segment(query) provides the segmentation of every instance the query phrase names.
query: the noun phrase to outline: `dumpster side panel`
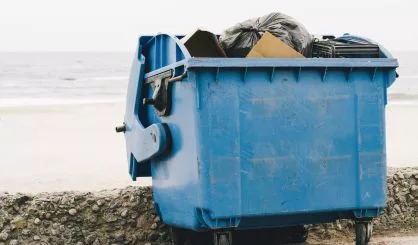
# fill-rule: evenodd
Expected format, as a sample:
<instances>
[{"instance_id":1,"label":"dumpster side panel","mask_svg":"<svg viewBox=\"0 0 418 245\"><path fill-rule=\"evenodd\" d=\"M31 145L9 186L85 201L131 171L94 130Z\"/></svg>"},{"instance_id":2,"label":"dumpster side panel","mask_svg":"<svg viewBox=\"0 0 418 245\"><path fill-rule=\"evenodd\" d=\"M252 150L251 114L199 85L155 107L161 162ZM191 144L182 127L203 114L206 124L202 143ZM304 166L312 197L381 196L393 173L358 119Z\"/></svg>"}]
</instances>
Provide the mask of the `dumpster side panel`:
<instances>
[{"instance_id":1,"label":"dumpster side panel","mask_svg":"<svg viewBox=\"0 0 418 245\"><path fill-rule=\"evenodd\" d=\"M373 68L353 70L335 68L325 71L319 68L305 68L301 70L297 68L231 68L222 67L218 68L195 68L198 99L198 108L197 127L200 162L200 206L213 219L224 219L232 217L252 217L274 215L278 216L295 214L379 208L385 205L384 180L386 164L385 159L384 128L384 111L386 91L385 71L380 71L375 74Z\"/></svg>"},{"instance_id":2,"label":"dumpster side panel","mask_svg":"<svg viewBox=\"0 0 418 245\"><path fill-rule=\"evenodd\" d=\"M195 207L198 206L198 157L196 151L196 144L195 123L194 119L196 110L195 105L195 85L187 79L172 84L172 106L170 115L166 117L159 117L151 105L147 106L146 111L148 120L152 123L156 123L161 122L166 123L169 127L172 139L172 146L168 155L152 159L151 166L153 191L156 209L161 215L163 221L168 224L183 227L196 229L200 227L196 217ZM151 97L152 93L151 88L147 96Z\"/></svg>"}]
</instances>

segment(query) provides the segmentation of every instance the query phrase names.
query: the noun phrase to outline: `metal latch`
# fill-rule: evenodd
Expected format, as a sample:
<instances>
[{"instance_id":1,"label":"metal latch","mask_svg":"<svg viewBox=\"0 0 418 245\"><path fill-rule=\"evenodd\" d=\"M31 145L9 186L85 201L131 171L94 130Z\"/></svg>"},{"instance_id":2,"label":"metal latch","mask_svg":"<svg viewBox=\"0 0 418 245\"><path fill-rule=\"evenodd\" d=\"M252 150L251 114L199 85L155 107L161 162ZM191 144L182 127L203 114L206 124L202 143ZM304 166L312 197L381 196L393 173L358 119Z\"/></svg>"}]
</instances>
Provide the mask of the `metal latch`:
<instances>
[{"instance_id":1,"label":"metal latch","mask_svg":"<svg viewBox=\"0 0 418 245\"><path fill-rule=\"evenodd\" d=\"M142 102L145 105L153 105L159 116L166 116L170 114L172 100L171 85L172 82L182 80L186 75L186 73L176 77L172 77L174 71L171 70L164 72L151 77L145 79L145 84L150 84L152 87L154 92L153 93L152 98L144 98Z\"/></svg>"}]
</instances>

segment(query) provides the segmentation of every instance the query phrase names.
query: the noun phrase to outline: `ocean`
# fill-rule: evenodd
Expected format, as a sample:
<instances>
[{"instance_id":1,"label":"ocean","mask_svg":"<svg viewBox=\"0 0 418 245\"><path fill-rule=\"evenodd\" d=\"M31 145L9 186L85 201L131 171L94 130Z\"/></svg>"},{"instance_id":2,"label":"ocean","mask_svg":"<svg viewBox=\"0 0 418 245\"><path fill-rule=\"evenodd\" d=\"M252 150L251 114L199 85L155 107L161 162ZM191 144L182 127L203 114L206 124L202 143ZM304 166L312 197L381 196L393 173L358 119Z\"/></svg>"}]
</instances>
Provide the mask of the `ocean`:
<instances>
[{"instance_id":1,"label":"ocean","mask_svg":"<svg viewBox=\"0 0 418 245\"><path fill-rule=\"evenodd\" d=\"M59 53L0 53L0 106L18 106L56 104L88 103L123 100L125 97L130 67L133 54L127 53L78 53L63 52Z\"/></svg>"},{"instance_id":2,"label":"ocean","mask_svg":"<svg viewBox=\"0 0 418 245\"><path fill-rule=\"evenodd\" d=\"M54 53L0 53L0 107L28 105L62 104L81 103L91 103L109 101L123 101L125 97L130 67L133 57L133 53L121 53L58 52ZM418 52L394 52L393 56L399 59L400 67L398 71L400 77L389 90L389 99L397 103L414 103L418 98Z\"/></svg>"}]
</instances>

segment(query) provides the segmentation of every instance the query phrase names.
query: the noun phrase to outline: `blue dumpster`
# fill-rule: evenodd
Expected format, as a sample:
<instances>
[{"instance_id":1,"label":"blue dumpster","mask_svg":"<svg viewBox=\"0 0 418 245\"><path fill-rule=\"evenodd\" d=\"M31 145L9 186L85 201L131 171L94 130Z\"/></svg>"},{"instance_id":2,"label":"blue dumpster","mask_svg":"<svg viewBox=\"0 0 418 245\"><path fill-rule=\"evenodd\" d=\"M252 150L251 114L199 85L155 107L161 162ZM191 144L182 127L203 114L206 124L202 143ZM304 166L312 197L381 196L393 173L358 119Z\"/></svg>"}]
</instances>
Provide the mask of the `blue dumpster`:
<instances>
[{"instance_id":1,"label":"blue dumpster","mask_svg":"<svg viewBox=\"0 0 418 245\"><path fill-rule=\"evenodd\" d=\"M177 244L183 243L185 234L213 232L215 244L232 244L233 232L274 230L279 227L301 227L302 225L329 222L339 219L352 219L356 221L356 235L367 242L371 233L371 219L379 215L385 207L386 173L385 128L385 106L387 102L387 89L396 79L397 61L381 46L380 58L296 58L292 59L270 58L192 58L177 36L161 34L154 36L141 36L133 62L128 89L124 126L118 129L125 132L129 172L134 181L138 177L151 176L156 211L165 223L174 228Z\"/></svg>"}]
</instances>

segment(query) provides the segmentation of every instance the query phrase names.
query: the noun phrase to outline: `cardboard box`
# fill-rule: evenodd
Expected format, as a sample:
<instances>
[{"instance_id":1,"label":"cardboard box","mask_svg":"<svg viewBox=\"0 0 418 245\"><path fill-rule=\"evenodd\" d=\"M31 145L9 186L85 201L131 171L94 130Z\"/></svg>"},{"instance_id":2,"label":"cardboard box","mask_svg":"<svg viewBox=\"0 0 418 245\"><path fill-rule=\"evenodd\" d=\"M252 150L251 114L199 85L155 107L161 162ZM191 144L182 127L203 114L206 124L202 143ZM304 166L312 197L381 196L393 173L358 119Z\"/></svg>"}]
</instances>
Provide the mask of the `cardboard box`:
<instances>
[{"instance_id":1,"label":"cardboard box","mask_svg":"<svg viewBox=\"0 0 418 245\"><path fill-rule=\"evenodd\" d=\"M249 58L305 58L302 54L290 47L278 38L266 31L261 38L256 44L250 51L246 57Z\"/></svg>"},{"instance_id":2,"label":"cardboard box","mask_svg":"<svg viewBox=\"0 0 418 245\"><path fill-rule=\"evenodd\" d=\"M188 35L181 39L181 40L189 52L192 57L227 57L224 51L220 45L217 38L215 34L207 31L198 29L194 32Z\"/></svg>"}]
</instances>

